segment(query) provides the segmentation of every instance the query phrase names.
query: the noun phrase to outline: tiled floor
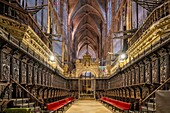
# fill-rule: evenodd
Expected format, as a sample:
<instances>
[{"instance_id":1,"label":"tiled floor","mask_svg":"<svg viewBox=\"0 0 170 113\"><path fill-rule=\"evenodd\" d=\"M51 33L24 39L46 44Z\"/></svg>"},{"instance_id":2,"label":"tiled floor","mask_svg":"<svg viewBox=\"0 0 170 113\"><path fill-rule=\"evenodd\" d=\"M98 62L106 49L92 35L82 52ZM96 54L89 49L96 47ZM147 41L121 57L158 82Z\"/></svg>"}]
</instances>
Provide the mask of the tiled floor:
<instances>
[{"instance_id":1,"label":"tiled floor","mask_svg":"<svg viewBox=\"0 0 170 113\"><path fill-rule=\"evenodd\" d=\"M112 113L114 112L110 112L112 111L108 109L99 102L95 100L78 100L74 103L73 104L66 112L67 113Z\"/></svg>"}]
</instances>

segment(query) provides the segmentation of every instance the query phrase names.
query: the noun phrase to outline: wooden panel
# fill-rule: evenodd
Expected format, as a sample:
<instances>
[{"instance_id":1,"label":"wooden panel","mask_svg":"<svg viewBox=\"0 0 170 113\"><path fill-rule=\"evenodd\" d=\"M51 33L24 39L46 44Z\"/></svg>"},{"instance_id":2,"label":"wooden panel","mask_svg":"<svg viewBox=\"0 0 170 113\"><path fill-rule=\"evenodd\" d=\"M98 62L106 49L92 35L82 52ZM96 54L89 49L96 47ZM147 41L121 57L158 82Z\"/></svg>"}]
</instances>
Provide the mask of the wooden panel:
<instances>
[{"instance_id":1,"label":"wooden panel","mask_svg":"<svg viewBox=\"0 0 170 113\"><path fill-rule=\"evenodd\" d=\"M139 74L140 70L139 72L139 66L137 64L135 67L135 72L136 80L136 84L139 84L140 76L140 72Z\"/></svg>"},{"instance_id":2,"label":"wooden panel","mask_svg":"<svg viewBox=\"0 0 170 113\"><path fill-rule=\"evenodd\" d=\"M127 85L125 86L129 86L129 75L127 71L126 72L126 81Z\"/></svg>"},{"instance_id":3,"label":"wooden panel","mask_svg":"<svg viewBox=\"0 0 170 113\"><path fill-rule=\"evenodd\" d=\"M38 79L37 77L38 81L39 86L40 85L42 80L41 77L42 79L42 68L40 66L38 69Z\"/></svg>"},{"instance_id":4,"label":"wooden panel","mask_svg":"<svg viewBox=\"0 0 170 113\"><path fill-rule=\"evenodd\" d=\"M12 60L12 73L11 73L14 80L19 83L19 75L20 61L18 59L13 57Z\"/></svg>"},{"instance_id":5,"label":"wooden panel","mask_svg":"<svg viewBox=\"0 0 170 113\"><path fill-rule=\"evenodd\" d=\"M170 59L168 52L168 50L164 48L163 48L159 51L160 59L160 82L163 83L170 75L169 76L169 71L170 67L169 69L170 64L169 59L170 61L169 57Z\"/></svg>"},{"instance_id":6,"label":"wooden panel","mask_svg":"<svg viewBox=\"0 0 170 113\"><path fill-rule=\"evenodd\" d=\"M28 63L27 66L27 84L30 85L32 84L33 70L33 64L32 63Z\"/></svg>"},{"instance_id":7,"label":"wooden panel","mask_svg":"<svg viewBox=\"0 0 170 113\"><path fill-rule=\"evenodd\" d=\"M151 84L152 72L151 66L151 62L149 58L146 58L145 61L145 83L150 84Z\"/></svg>"},{"instance_id":8,"label":"wooden panel","mask_svg":"<svg viewBox=\"0 0 170 113\"><path fill-rule=\"evenodd\" d=\"M160 64L159 66L159 60L158 56L154 54L152 57L152 83L159 83L159 77L160 73L159 69L161 68L159 68Z\"/></svg>"},{"instance_id":9,"label":"wooden panel","mask_svg":"<svg viewBox=\"0 0 170 113\"><path fill-rule=\"evenodd\" d=\"M26 84L27 80L26 78L27 76L27 64L25 62L21 61L21 66L20 64L21 68L20 73L21 73L20 80L21 85L22 84Z\"/></svg>"},{"instance_id":10,"label":"wooden panel","mask_svg":"<svg viewBox=\"0 0 170 113\"><path fill-rule=\"evenodd\" d=\"M44 80L46 87L48 84L48 79L49 78L48 74L49 76L48 72L49 74L48 70L46 70L45 75L45 82Z\"/></svg>"},{"instance_id":11,"label":"wooden panel","mask_svg":"<svg viewBox=\"0 0 170 113\"><path fill-rule=\"evenodd\" d=\"M127 84L132 85L132 79L131 70L129 68L128 73L128 78L129 76L128 80L129 78L128 82L130 83Z\"/></svg>"},{"instance_id":12,"label":"wooden panel","mask_svg":"<svg viewBox=\"0 0 170 113\"><path fill-rule=\"evenodd\" d=\"M140 93L140 91L138 87L136 90L136 99L140 99L141 98Z\"/></svg>"},{"instance_id":13,"label":"wooden panel","mask_svg":"<svg viewBox=\"0 0 170 113\"><path fill-rule=\"evenodd\" d=\"M140 69L140 78L139 79L140 83L144 83L144 73L145 75L144 63L142 62L139 63Z\"/></svg>"},{"instance_id":14,"label":"wooden panel","mask_svg":"<svg viewBox=\"0 0 170 113\"><path fill-rule=\"evenodd\" d=\"M34 74L33 79L33 84L37 84L38 82L37 75L38 77L38 65L34 65L34 72L33 70Z\"/></svg>"},{"instance_id":15,"label":"wooden panel","mask_svg":"<svg viewBox=\"0 0 170 113\"><path fill-rule=\"evenodd\" d=\"M133 86L136 82L135 77L135 70L132 66L131 70L131 74L132 84Z\"/></svg>"},{"instance_id":16,"label":"wooden panel","mask_svg":"<svg viewBox=\"0 0 170 113\"><path fill-rule=\"evenodd\" d=\"M10 72L10 56L5 53L2 52L1 55L2 55L1 59L2 57L2 61L1 65L2 63L1 68L2 72L1 73L1 79L0 77L1 81L9 81L10 79L9 80Z\"/></svg>"},{"instance_id":17,"label":"wooden panel","mask_svg":"<svg viewBox=\"0 0 170 113\"><path fill-rule=\"evenodd\" d=\"M126 86L126 77L124 72L122 73L123 81L123 86Z\"/></svg>"},{"instance_id":18,"label":"wooden panel","mask_svg":"<svg viewBox=\"0 0 170 113\"><path fill-rule=\"evenodd\" d=\"M126 90L123 90L123 97L126 97Z\"/></svg>"}]
</instances>

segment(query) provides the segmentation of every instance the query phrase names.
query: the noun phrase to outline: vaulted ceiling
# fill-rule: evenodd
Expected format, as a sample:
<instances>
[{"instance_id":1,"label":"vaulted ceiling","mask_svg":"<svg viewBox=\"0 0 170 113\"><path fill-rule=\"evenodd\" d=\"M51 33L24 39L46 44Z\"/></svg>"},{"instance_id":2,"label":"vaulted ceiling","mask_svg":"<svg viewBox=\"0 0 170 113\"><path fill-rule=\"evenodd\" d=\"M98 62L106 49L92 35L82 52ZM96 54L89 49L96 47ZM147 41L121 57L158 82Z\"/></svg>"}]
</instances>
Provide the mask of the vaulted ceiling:
<instances>
[{"instance_id":1,"label":"vaulted ceiling","mask_svg":"<svg viewBox=\"0 0 170 113\"><path fill-rule=\"evenodd\" d=\"M68 0L69 8L68 26L69 24L71 28L71 32L70 32L72 44L71 47L73 48L74 54L76 58L81 58L83 54L85 54L87 44L88 42L88 48L89 54L91 54L93 58L98 57L101 50L100 44L102 39L102 26L106 21L105 11L106 1L104 0Z\"/></svg>"}]
</instances>

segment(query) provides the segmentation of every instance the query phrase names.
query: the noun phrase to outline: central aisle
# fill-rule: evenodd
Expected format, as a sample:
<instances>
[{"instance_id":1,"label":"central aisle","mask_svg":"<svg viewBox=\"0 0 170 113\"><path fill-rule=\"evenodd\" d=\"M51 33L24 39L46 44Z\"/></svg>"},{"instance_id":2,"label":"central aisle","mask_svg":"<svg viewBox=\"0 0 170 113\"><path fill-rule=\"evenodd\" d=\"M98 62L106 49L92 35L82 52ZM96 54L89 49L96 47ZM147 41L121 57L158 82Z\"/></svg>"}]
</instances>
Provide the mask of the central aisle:
<instances>
[{"instance_id":1,"label":"central aisle","mask_svg":"<svg viewBox=\"0 0 170 113\"><path fill-rule=\"evenodd\" d=\"M95 100L77 100L77 102L76 100L74 104L73 102L73 105L65 112L68 113L113 113L111 111L104 106L99 102Z\"/></svg>"}]
</instances>

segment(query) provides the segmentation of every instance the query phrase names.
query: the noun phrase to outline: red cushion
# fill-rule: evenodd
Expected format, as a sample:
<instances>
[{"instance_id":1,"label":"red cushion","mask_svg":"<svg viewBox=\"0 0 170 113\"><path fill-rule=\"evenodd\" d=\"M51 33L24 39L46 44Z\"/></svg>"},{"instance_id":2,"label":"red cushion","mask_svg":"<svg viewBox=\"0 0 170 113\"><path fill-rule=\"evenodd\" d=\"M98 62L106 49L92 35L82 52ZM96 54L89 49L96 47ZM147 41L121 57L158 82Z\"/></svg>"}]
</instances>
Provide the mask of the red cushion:
<instances>
[{"instance_id":1,"label":"red cushion","mask_svg":"<svg viewBox=\"0 0 170 113\"><path fill-rule=\"evenodd\" d=\"M104 97L103 97L98 100L101 100L105 102L118 108L122 110L130 110L130 106L131 104L126 102L115 100L110 98Z\"/></svg>"},{"instance_id":2,"label":"red cushion","mask_svg":"<svg viewBox=\"0 0 170 113\"><path fill-rule=\"evenodd\" d=\"M70 102L74 100L74 98L72 97L68 97L70 98L66 98L55 102L49 103L47 105L47 109L50 110L55 110L59 109Z\"/></svg>"}]
</instances>

